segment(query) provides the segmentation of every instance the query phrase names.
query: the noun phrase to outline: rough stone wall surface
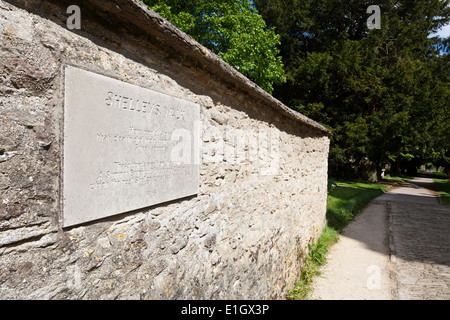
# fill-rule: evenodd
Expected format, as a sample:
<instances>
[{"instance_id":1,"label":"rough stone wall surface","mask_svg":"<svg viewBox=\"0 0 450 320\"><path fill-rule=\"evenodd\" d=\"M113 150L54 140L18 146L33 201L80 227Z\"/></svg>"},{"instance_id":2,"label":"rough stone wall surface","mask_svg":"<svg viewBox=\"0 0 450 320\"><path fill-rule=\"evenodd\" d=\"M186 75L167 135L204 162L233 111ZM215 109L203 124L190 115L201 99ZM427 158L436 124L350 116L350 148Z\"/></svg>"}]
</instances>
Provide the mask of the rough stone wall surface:
<instances>
[{"instance_id":1,"label":"rough stone wall surface","mask_svg":"<svg viewBox=\"0 0 450 320\"><path fill-rule=\"evenodd\" d=\"M0 299L282 299L298 278L302 262L301 255L320 234L325 223L327 175L328 136L322 132L280 115L230 86L222 83L200 68L188 65L172 53L147 41L129 38L92 20L83 20L82 30L68 30L65 25L66 14L50 4L39 1L0 1ZM62 125L64 92L64 65L76 66L130 83L198 103L201 110L203 160L200 165L200 193L195 196L69 228L61 228ZM226 137L238 132L275 132L277 164L274 174L262 174L257 161L211 161L222 148L217 148L217 134ZM225 139L224 144L233 147L237 139ZM43 5L51 14L39 12Z\"/></svg>"}]
</instances>

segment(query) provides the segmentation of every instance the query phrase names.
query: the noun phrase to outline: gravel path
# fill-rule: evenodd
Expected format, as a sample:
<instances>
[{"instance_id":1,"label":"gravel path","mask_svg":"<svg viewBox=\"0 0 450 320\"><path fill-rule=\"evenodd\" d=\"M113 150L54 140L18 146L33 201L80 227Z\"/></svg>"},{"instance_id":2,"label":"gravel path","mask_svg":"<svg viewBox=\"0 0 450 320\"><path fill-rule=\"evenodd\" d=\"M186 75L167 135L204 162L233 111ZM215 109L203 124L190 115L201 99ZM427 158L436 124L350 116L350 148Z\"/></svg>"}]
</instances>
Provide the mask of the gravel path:
<instances>
[{"instance_id":1,"label":"gravel path","mask_svg":"<svg viewBox=\"0 0 450 320\"><path fill-rule=\"evenodd\" d=\"M344 300L348 299L367 300L416 299L420 300L437 299L450 299L450 206L440 205L437 193L432 190L432 178L417 178L401 187L394 188L385 194L373 200L340 235L340 240L330 250L327 257L328 263L322 270L322 274L314 280L310 299Z\"/></svg>"}]
</instances>

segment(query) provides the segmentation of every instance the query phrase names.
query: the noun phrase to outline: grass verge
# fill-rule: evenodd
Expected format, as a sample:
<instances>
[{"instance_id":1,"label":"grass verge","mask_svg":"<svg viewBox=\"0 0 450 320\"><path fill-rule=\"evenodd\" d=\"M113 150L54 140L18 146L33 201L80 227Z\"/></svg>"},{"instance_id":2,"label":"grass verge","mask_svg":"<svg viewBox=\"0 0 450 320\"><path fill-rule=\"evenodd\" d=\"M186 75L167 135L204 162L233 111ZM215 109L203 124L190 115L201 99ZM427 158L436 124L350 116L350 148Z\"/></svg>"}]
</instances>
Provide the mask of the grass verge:
<instances>
[{"instance_id":1,"label":"grass verge","mask_svg":"<svg viewBox=\"0 0 450 320\"><path fill-rule=\"evenodd\" d=\"M386 192L388 186L373 183L351 182L337 182L330 179L328 183L327 210L326 216L328 222L316 244L310 244L308 247L309 251L303 258L303 263L301 275L294 288L288 292L286 299L291 300L306 300L311 289L311 285L315 276L320 274L319 268L326 263L326 254L330 246L337 242L339 233L372 199Z\"/></svg>"},{"instance_id":2,"label":"grass verge","mask_svg":"<svg viewBox=\"0 0 450 320\"><path fill-rule=\"evenodd\" d=\"M399 182L399 183L403 182L407 182L413 179L415 177L409 176L400 176L402 177L396 176L392 176L389 174L387 174L384 178L383 176L383 180L386 180L392 182Z\"/></svg>"},{"instance_id":3,"label":"grass verge","mask_svg":"<svg viewBox=\"0 0 450 320\"><path fill-rule=\"evenodd\" d=\"M447 178L443 179L436 178L435 177L434 182L436 186L442 202L442 204L446 205L450 205L450 182L449 184Z\"/></svg>"},{"instance_id":4,"label":"grass verge","mask_svg":"<svg viewBox=\"0 0 450 320\"><path fill-rule=\"evenodd\" d=\"M340 232L348 223L352 221L357 214L373 199L387 191L388 186L374 183L352 182L334 182L329 183L329 188L327 200L327 211L326 215L328 223L328 226Z\"/></svg>"},{"instance_id":5,"label":"grass verge","mask_svg":"<svg viewBox=\"0 0 450 320\"><path fill-rule=\"evenodd\" d=\"M432 172L431 172L434 182L436 189L434 189L438 192L442 202L442 204L446 205L450 205L450 183L448 183L448 175L444 172L438 171L434 171Z\"/></svg>"},{"instance_id":6,"label":"grass verge","mask_svg":"<svg viewBox=\"0 0 450 320\"><path fill-rule=\"evenodd\" d=\"M288 300L306 300L311 289L312 282L315 276L320 274L319 268L326 263L326 255L328 248L338 240L338 232L332 228L325 226L321 236L316 243L308 246L309 250L308 254L304 255L303 260L302 271L299 279L292 290L287 293L286 298Z\"/></svg>"}]
</instances>

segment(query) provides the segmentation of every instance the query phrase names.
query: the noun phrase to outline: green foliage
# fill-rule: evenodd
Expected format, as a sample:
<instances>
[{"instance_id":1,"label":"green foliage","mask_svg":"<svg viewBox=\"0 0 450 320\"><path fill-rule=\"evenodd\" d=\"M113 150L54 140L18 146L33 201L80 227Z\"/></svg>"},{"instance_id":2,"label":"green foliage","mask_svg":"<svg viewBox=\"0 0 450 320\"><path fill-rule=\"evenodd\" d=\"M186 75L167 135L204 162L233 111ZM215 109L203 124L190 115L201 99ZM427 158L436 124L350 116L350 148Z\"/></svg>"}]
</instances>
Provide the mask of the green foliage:
<instances>
[{"instance_id":1,"label":"green foliage","mask_svg":"<svg viewBox=\"0 0 450 320\"><path fill-rule=\"evenodd\" d=\"M339 233L371 200L387 191L387 186L382 185L356 182L338 182L333 179L328 179L328 186L327 209L327 220L328 222L316 244L308 244L308 253L303 254L303 262L301 275L299 279L292 290L288 292L286 298L289 300L304 300L308 298L312 283L315 277L320 274L320 266L326 265L326 254L331 246L337 242Z\"/></svg>"},{"instance_id":2,"label":"green foliage","mask_svg":"<svg viewBox=\"0 0 450 320\"><path fill-rule=\"evenodd\" d=\"M415 177L409 176L391 176L390 174L386 174L383 180L387 180L388 181L401 183L403 182L407 182L413 179Z\"/></svg>"},{"instance_id":3,"label":"green foliage","mask_svg":"<svg viewBox=\"0 0 450 320\"><path fill-rule=\"evenodd\" d=\"M440 198L441 198L442 204L446 205L450 205L450 184L447 179L441 179L435 178L434 181L437 187Z\"/></svg>"},{"instance_id":4,"label":"green foliage","mask_svg":"<svg viewBox=\"0 0 450 320\"><path fill-rule=\"evenodd\" d=\"M308 254L303 255L303 262L301 275L299 280L291 291L287 293L286 299L291 300L304 300L308 298L308 294L311 289L310 287L313 281L314 277L320 274L319 267L326 264L326 254L328 250L338 239L338 232L327 226L323 230L321 237L318 240L316 244L308 244Z\"/></svg>"},{"instance_id":5,"label":"green foliage","mask_svg":"<svg viewBox=\"0 0 450 320\"><path fill-rule=\"evenodd\" d=\"M433 172L433 176L436 178L441 179L447 179L448 177L447 173L438 171L434 171L436 172Z\"/></svg>"},{"instance_id":6,"label":"green foliage","mask_svg":"<svg viewBox=\"0 0 450 320\"><path fill-rule=\"evenodd\" d=\"M327 210L326 217L327 215L328 226L340 232L348 223L352 221L357 214L374 198L382 194L387 190L387 186L376 184L357 182L338 182L336 187L329 189L327 200Z\"/></svg>"},{"instance_id":7,"label":"green foliage","mask_svg":"<svg viewBox=\"0 0 450 320\"><path fill-rule=\"evenodd\" d=\"M428 36L450 20L448 1L430 0L378 1L381 11L381 29L368 30L366 24L368 16L366 9L373 2L361 0L254 0L255 4L269 26L274 26L281 37L280 49L287 76L287 83L275 87L274 96L289 106L322 123L333 132L329 161L330 175L337 177L349 177L367 158L375 164L379 175L383 164L391 163L400 171L406 169L412 174L416 166L428 161L448 167L450 163L450 102L448 40Z\"/></svg>"},{"instance_id":8,"label":"green foliage","mask_svg":"<svg viewBox=\"0 0 450 320\"><path fill-rule=\"evenodd\" d=\"M269 93L273 92L273 84L283 84L286 80L284 75L283 64L279 52L278 46L281 38L275 33L274 28L268 28L261 16L253 6L251 0L237 0L205 1L195 0L191 1L177 0L144 0L143 2L203 45L207 47L248 78L252 80Z\"/></svg>"}]
</instances>

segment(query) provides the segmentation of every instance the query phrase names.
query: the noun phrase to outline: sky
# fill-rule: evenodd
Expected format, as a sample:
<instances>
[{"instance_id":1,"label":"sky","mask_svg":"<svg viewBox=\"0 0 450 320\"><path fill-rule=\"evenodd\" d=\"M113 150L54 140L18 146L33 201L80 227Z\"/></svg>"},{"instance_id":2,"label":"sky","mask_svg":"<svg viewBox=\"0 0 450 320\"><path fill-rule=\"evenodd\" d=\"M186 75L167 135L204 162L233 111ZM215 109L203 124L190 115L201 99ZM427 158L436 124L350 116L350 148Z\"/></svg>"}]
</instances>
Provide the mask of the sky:
<instances>
[{"instance_id":1,"label":"sky","mask_svg":"<svg viewBox=\"0 0 450 320\"><path fill-rule=\"evenodd\" d=\"M449 36L450 36L450 24L445 25L442 29L437 32L437 36L438 34L441 38L445 38Z\"/></svg>"}]
</instances>

